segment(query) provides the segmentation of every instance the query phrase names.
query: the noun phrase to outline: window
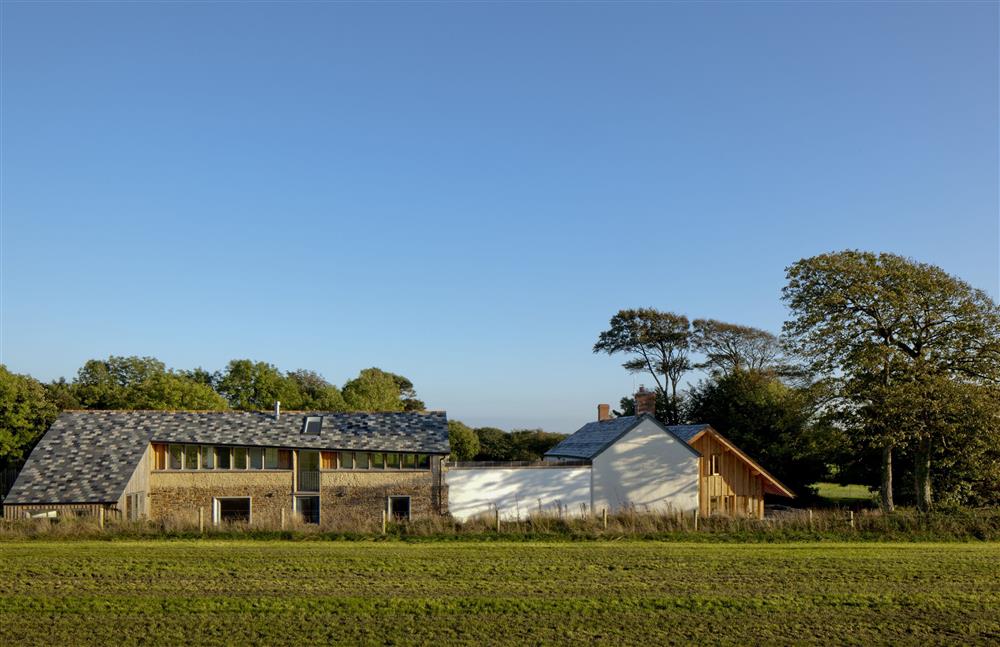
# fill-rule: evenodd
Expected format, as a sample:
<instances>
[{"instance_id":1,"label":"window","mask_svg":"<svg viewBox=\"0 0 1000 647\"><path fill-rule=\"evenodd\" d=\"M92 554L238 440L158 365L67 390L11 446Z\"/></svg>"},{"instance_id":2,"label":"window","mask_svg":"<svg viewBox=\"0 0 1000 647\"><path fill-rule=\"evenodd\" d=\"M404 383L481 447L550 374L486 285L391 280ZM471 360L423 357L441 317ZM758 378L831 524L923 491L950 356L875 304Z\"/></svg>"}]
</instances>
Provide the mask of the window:
<instances>
[{"instance_id":1,"label":"window","mask_svg":"<svg viewBox=\"0 0 1000 647\"><path fill-rule=\"evenodd\" d=\"M217 468L227 470L231 468L231 457L230 448L226 447L215 447L216 452Z\"/></svg>"},{"instance_id":2,"label":"window","mask_svg":"<svg viewBox=\"0 0 1000 647\"><path fill-rule=\"evenodd\" d=\"M709 475L718 475L720 472L720 454L713 454L710 456Z\"/></svg>"},{"instance_id":3,"label":"window","mask_svg":"<svg viewBox=\"0 0 1000 647\"><path fill-rule=\"evenodd\" d=\"M277 450L278 456L278 469L288 470L292 469L292 451L284 449Z\"/></svg>"},{"instance_id":4,"label":"window","mask_svg":"<svg viewBox=\"0 0 1000 647\"><path fill-rule=\"evenodd\" d=\"M356 469L369 469L369 454L361 452L355 453Z\"/></svg>"},{"instance_id":5,"label":"window","mask_svg":"<svg viewBox=\"0 0 1000 647\"><path fill-rule=\"evenodd\" d=\"M716 496L711 496L710 499L710 507L709 511L710 515L718 514L720 512L721 502L722 497Z\"/></svg>"},{"instance_id":6,"label":"window","mask_svg":"<svg viewBox=\"0 0 1000 647\"><path fill-rule=\"evenodd\" d=\"M300 515L301 520L305 523L318 524L320 520L319 496L300 496L295 498L295 512Z\"/></svg>"},{"instance_id":7,"label":"window","mask_svg":"<svg viewBox=\"0 0 1000 647\"><path fill-rule=\"evenodd\" d=\"M252 469L263 469L264 465L264 449L259 447L254 447L249 449L250 467Z\"/></svg>"},{"instance_id":8,"label":"window","mask_svg":"<svg viewBox=\"0 0 1000 647\"><path fill-rule=\"evenodd\" d=\"M163 470L167 468L167 446L163 444L153 444L154 465L154 469L159 470Z\"/></svg>"},{"instance_id":9,"label":"window","mask_svg":"<svg viewBox=\"0 0 1000 647\"><path fill-rule=\"evenodd\" d=\"M417 467L421 469L430 469L430 456L425 454L418 454L417 457Z\"/></svg>"},{"instance_id":10,"label":"window","mask_svg":"<svg viewBox=\"0 0 1000 647\"><path fill-rule=\"evenodd\" d=\"M305 434L317 435L320 433L322 424L322 417L316 416L306 417L302 433Z\"/></svg>"},{"instance_id":11,"label":"window","mask_svg":"<svg viewBox=\"0 0 1000 647\"><path fill-rule=\"evenodd\" d=\"M247 449L243 447L233 448L233 469L244 470L247 468Z\"/></svg>"},{"instance_id":12,"label":"window","mask_svg":"<svg viewBox=\"0 0 1000 647\"><path fill-rule=\"evenodd\" d=\"M392 453L386 455L386 464L387 468L391 469L395 469L399 468L400 462L400 458L398 454L390 454Z\"/></svg>"},{"instance_id":13,"label":"window","mask_svg":"<svg viewBox=\"0 0 1000 647\"><path fill-rule=\"evenodd\" d=\"M145 493L142 492L135 493L126 495L125 502L125 515L128 521L138 521L143 515Z\"/></svg>"},{"instance_id":14,"label":"window","mask_svg":"<svg viewBox=\"0 0 1000 647\"><path fill-rule=\"evenodd\" d=\"M213 501L213 521L217 524L223 522L249 522L251 519L251 501L250 497L229 497L225 498L215 498Z\"/></svg>"},{"instance_id":15,"label":"window","mask_svg":"<svg viewBox=\"0 0 1000 647\"><path fill-rule=\"evenodd\" d=\"M198 469L200 451L198 446L194 445L187 445L185 448L185 469L193 470Z\"/></svg>"},{"instance_id":16,"label":"window","mask_svg":"<svg viewBox=\"0 0 1000 647\"><path fill-rule=\"evenodd\" d=\"M371 454L371 468L376 469L384 469L385 465L385 459L384 454L380 453Z\"/></svg>"},{"instance_id":17,"label":"window","mask_svg":"<svg viewBox=\"0 0 1000 647\"><path fill-rule=\"evenodd\" d=\"M278 469L278 452L277 448L265 448L265 469Z\"/></svg>"},{"instance_id":18,"label":"window","mask_svg":"<svg viewBox=\"0 0 1000 647\"><path fill-rule=\"evenodd\" d=\"M201 449L201 463L200 465L201 469L214 469L214 448L210 446L203 446Z\"/></svg>"},{"instance_id":19,"label":"window","mask_svg":"<svg viewBox=\"0 0 1000 647\"><path fill-rule=\"evenodd\" d=\"M169 445L169 468L173 470L180 470L183 466L183 446L179 445Z\"/></svg>"},{"instance_id":20,"label":"window","mask_svg":"<svg viewBox=\"0 0 1000 647\"><path fill-rule=\"evenodd\" d=\"M340 462L340 469L353 469L353 464L354 454L351 452L339 452Z\"/></svg>"},{"instance_id":21,"label":"window","mask_svg":"<svg viewBox=\"0 0 1000 647\"><path fill-rule=\"evenodd\" d=\"M323 451L321 454L321 458L320 469L327 470L335 469L337 457L335 452Z\"/></svg>"},{"instance_id":22,"label":"window","mask_svg":"<svg viewBox=\"0 0 1000 647\"><path fill-rule=\"evenodd\" d=\"M388 499L388 510L390 517L394 520L401 520L405 521L410 519L410 496L390 496Z\"/></svg>"},{"instance_id":23,"label":"window","mask_svg":"<svg viewBox=\"0 0 1000 647\"><path fill-rule=\"evenodd\" d=\"M408 469L414 469L416 464L416 456L413 454L403 454L403 468Z\"/></svg>"}]
</instances>

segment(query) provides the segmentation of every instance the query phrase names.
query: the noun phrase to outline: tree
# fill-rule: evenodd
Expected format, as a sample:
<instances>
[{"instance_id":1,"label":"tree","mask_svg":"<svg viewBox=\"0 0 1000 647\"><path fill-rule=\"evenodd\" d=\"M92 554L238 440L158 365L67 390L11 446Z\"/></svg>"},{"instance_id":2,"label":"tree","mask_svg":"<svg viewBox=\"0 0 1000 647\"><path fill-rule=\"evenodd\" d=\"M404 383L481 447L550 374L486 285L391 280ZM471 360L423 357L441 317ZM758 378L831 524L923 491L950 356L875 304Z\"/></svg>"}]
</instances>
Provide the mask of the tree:
<instances>
[{"instance_id":1,"label":"tree","mask_svg":"<svg viewBox=\"0 0 1000 647\"><path fill-rule=\"evenodd\" d=\"M403 411L404 407L398 383L392 374L373 367L362 370L357 378L349 381L344 385L342 393L349 408L361 411Z\"/></svg>"},{"instance_id":2,"label":"tree","mask_svg":"<svg viewBox=\"0 0 1000 647\"><path fill-rule=\"evenodd\" d=\"M58 414L58 409L46 396L46 390L40 383L29 376L11 373L4 365L0 365L0 466L17 464L24 459Z\"/></svg>"},{"instance_id":3,"label":"tree","mask_svg":"<svg viewBox=\"0 0 1000 647\"><path fill-rule=\"evenodd\" d=\"M209 386L191 379L187 375L166 370L164 363L151 357L130 357L112 356L105 360L89 360L81 367L69 393L65 393L65 383L55 383L48 389L66 405L74 399L79 405L89 409L221 410L226 408L226 401Z\"/></svg>"},{"instance_id":4,"label":"tree","mask_svg":"<svg viewBox=\"0 0 1000 647\"><path fill-rule=\"evenodd\" d=\"M632 355L622 366L632 373L648 372L655 381L657 391L670 394L671 409L665 420L668 424L676 424L680 417L678 391L679 381L691 367L688 355L690 344L690 324L685 316L649 308L620 310L611 320L608 330L601 332L592 352L612 355L621 353Z\"/></svg>"},{"instance_id":5,"label":"tree","mask_svg":"<svg viewBox=\"0 0 1000 647\"><path fill-rule=\"evenodd\" d=\"M937 267L892 254L849 250L800 260L787 269L788 282L782 295L793 316L784 326L792 349L809 359L815 371L837 376L842 385L841 409L860 426L858 435L866 443L880 448L882 456L880 494L884 510L893 510L892 458L897 448L914 453L917 507L926 511L932 503L931 479L934 450L948 439L943 421L953 416L960 398L952 391L1000 383L1000 308L984 293Z\"/></svg>"},{"instance_id":6,"label":"tree","mask_svg":"<svg viewBox=\"0 0 1000 647\"><path fill-rule=\"evenodd\" d=\"M395 381L400 393L400 397L404 411L421 411L426 409L425 403L418 398L413 383L406 377L392 373L387 373Z\"/></svg>"},{"instance_id":7,"label":"tree","mask_svg":"<svg viewBox=\"0 0 1000 647\"><path fill-rule=\"evenodd\" d=\"M460 421L452 420L448 422L449 436L449 440L451 447L451 460L456 461L469 461L474 459L480 450L479 440L475 432L469 427Z\"/></svg>"},{"instance_id":8,"label":"tree","mask_svg":"<svg viewBox=\"0 0 1000 647\"><path fill-rule=\"evenodd\" d=\"M295 404L296 408L304 410L342 412L347 411L348 407L340 390L316 372L304 369L298 369L287 374L286 378L295 384L296 390L299 396L299 401Z\"/></svg>"},{"instance_id":9,"label":"tree","mask_svg":"<svg viewBox=\"0 0 1000 647\"><path fill-rule=\"evenodd\" d=\"M705 361L696 367L727 375L740 370L753 371L773 370L777 368L782 355L780 342L778 337L766 331L748 326L723 322L712 319L696 319L693 323L692 346L705 356Z\"/></svg>"},{"instance_id":10,"label":"tree","mask_svg":"<svg viewBox=\"0 0 1000 647\"><path fill-rule=\"evenodd\" d=\"M45 385L48 400L54 404L60 411L83 408L76 395L73 384L69 382L64 378L60 378Z\"/></svg>"},{"instance_id":11,"label":"tree","mask_svg":"<svg viewBox=\"0 0 1000 647\"><path fill-rule=\"evenodd\" d=\"M215 381L218 391L228 402L233 409L250 411L271 410L277 401L284 403L289 410L297 407L301 398L295 383L286 379L274 365L261 361L255 362L248 359L231 360L225 369L216 377Z\"/></svg>"},{"instance_id":12,"label":"tree","mask_svg":"<svg viewBox=\"0 0 1000 647\"><path fill-rule=\"evenodd\" d=\"M521 430L511 430L510 435L512 450L512 460L523 461L537 461L543 459L545 453L566 438L565 434L547 432L541 429L523 429Z\"/></svg>"},{"instance_id":13,"label":"tree","mask_svg":"<svg viewBox=\"0 0 1000 647\"><path fill-rule=\"evenodd\" d=\"M483 461L506 461L513 460L514 447L510 435L498 428L490 427L481 427L475 429L480 448L474 460Z\"/></svg>"}]
</instances>

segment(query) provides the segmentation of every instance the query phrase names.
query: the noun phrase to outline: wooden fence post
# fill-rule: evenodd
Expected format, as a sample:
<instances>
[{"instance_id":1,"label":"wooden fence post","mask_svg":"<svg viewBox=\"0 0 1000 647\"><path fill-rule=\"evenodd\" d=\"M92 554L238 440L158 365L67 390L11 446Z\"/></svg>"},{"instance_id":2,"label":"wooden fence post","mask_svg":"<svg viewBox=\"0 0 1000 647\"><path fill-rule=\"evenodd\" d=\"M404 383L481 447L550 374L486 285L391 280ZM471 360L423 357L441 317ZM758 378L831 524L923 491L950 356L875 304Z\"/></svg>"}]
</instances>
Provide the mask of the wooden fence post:
<instances>
[{"instance_id":1,"label":"wooden fence post","mask_svg":"<svg viewBox=\"0 0 1000 647\"><path fill-rule=\"evenodd\" d=\"M849 514L849 520L850 526L853 530L855 528L854 511L850 509Z\"/></svg>"},{"instance_id":2,"label":"wooden fence post","mask_svg":"<svg viewBox=\"0 0 1000 647\"><path fill-rule=\"evenodd\" d=\"M283 508L281 508L280 513L280 526L282 530L284 530L286 526L286 510Z\"/></svg>"},{"instance_id":3,"label":"wooden fence post","mask_svg":"<svg viewBox=\"0 0 1000 647\"><path fill-rule=\"evenodd\" d=\"M385 535L387 531L387 512L384 508L382 511L381 524L381 531L382 535Z\"/></svg>"},{"instance_id":4,"label":"wooden fence post","mask_svg":"<svg viewBox=\"0 0 1000 647\"><path fill-rule=\"evenodd\" d=\"M603 530L607 530L608 525L607 508L602 508Z\"/></svg>"},{"instance_id":5,"label":"wooden fence post","mask_svg":"<svg viewBox=\"0 0 1000 647\"><path fill-rule=\"evenodd\" d=\"M694 530L696 531L698 530L699 522L699 516L698 512L700 512L696 509L695 509L693 514L694 526Z\"/></svg>"},{"instance_id":6,"label":"wooden fence post","mask_svg":"<svg viewBox=\"0 0 1000 647\"><path fill-rule=\"evenodd\" d=\"M812 530L813 528L813 513L812 509L808 509L807 511L808 515L808 519L809 529Z\"/></svg>"},{"instance_id":7,"label":"wooden fence post","mask_svg":"<svg viewBox=\"0 0 1000 647\"><path fill-rule=\"evenodd\" d=\"M501 528L499 507L498 509L498 506L495 511L495 515L496 531L498 533L500 533Z\"/></svg>"},{"instance_id":8,"label":"wooden fence post","mask_svg":"<svg viewBox=\"0 0 1000 647\"><path fill-rule=\"evenodd\" d=\"M105 510L102 505L98 510L98 521L99 529L103 531L105 523Z\"/></svg>"},{"instance_id":9,"label":"wooden fence post","mask_svg":"<svg viewBox=\"0 0 1000 647\"><path fill-rule=\"evenodd\" d=\"M198 515L199 533L204 535L204 507L199 507L198 511Z\"/></svg>"}]
</instances>

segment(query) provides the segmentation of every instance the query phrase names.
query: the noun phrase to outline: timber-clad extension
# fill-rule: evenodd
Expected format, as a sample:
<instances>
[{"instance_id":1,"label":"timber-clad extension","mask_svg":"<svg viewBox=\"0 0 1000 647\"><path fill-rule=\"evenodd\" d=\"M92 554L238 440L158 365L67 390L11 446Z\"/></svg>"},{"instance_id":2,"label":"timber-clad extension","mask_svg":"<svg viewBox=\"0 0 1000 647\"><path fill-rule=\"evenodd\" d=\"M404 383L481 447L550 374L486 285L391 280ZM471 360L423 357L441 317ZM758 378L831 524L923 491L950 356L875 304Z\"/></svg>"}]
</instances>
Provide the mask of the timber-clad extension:
<instances>
[{"instance_id":1,"label":"timber-clad extension","mask_svg":"<svg viewBox=\"0 0 1000 647\"><path fill-rule=\"evenodd\" d=\"M377 518L385 511L400 517L440 514L447 511L447 489L442 482L442 462L449 452L447 420L443 412L360 413L282 412L271 413L247 412L75 411L63 413L35 448L4 503L4 518L94 514L100 507L130 519L193 519L206 510L214 522L232 520L276 522L285 514L295 514L312 523L341 515Z\"/></svg>"}]
</instances>

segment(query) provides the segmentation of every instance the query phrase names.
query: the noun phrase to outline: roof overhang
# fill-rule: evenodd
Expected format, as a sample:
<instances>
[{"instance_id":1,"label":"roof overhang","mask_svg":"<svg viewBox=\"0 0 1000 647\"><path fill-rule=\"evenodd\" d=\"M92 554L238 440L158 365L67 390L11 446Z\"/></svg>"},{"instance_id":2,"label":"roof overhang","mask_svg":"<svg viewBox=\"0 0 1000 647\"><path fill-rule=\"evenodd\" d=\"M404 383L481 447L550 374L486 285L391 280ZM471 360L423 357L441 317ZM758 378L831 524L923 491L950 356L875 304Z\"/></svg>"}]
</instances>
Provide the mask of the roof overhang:
<instances>
[{"instance_id":1,"label":"roof overhang","mask_svg":"<svg viewBox=\"0 0 1000 647\"><path fill-rule=\"evenodd\" d=\"M704 429L698 432L690 439L689 443L693 443L704 435L709 434L721 444L731 451L749 465L752 474L762 476L764 483L764 492L790 498L797 497L794 493L755 461L719 432L707 424Z\"/></svg>"}]
</instances>

